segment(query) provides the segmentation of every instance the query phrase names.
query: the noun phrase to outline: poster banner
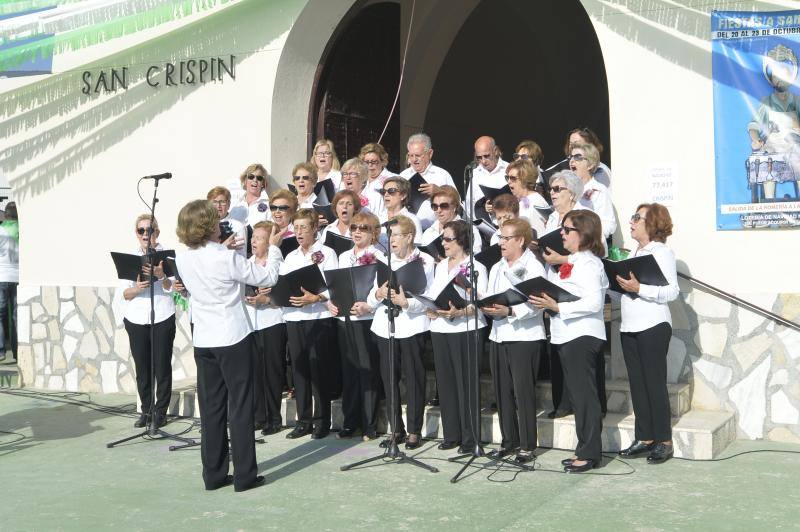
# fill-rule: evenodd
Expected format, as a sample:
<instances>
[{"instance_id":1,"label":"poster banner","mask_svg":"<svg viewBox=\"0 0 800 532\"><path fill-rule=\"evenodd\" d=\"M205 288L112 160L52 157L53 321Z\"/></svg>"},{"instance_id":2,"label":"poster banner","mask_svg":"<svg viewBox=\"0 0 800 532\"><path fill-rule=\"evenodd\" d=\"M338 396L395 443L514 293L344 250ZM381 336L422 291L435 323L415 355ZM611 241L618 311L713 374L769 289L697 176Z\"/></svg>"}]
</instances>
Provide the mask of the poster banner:
<instances>
[{"instance_id":1,"label":"poster banner","mask_svg":"<svg viewBox=\"0 0 800 532\"><path fill-rule=\"evenodd\" d=\"M800 51L800 11L760 12L713 11L711 20L716 178L716 210L717 228L721 230L800 227L800 195L798 191L800 175L800 80L798 74Z\"/></svg>"}]
</instances>

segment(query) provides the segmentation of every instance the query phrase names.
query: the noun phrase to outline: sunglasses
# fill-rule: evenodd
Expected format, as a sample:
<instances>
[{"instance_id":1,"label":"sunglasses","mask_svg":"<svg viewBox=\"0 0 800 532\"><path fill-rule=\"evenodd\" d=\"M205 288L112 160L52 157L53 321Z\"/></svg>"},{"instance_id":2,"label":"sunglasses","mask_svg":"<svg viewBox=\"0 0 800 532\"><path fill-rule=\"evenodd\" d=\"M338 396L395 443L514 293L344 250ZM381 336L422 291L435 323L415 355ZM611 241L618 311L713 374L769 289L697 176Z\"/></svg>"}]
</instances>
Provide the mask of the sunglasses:
<instances>
[{"instance_id":1,"label":"sunglasses","mask_svg":"<svg viewBox=\"0 0 800 532\"><path fill-rule=\"evenodd\" d=\"M150 232L150 228L143 228L141 227L136 229L137 234L141 236L145 235L149 230Z\"/></svg>"},{"instance_id":2,"label":"sunglasses","mask_svg":"<svg viewBox=\"0 0 800 532\"><path fill-rule=\"evenodd\" d=\"M574 227L570 227L566 225L563 225L562 227L562 231L567 235L574 231L578 233L578 229Z\"/></svg>"},{"instance_id":3,"label":"sunglasses","mask_svg":"<svg viewBox=\"0 0 800 532\"><path fill-rule=\"evenodd\" d=\"M358 231L363 232L367 232L373 230L374 228L368 225L362 224L351 224L349 228L351 233L354 233Z\"/></svg>"},{"instance_id":4,"label":"sunglasses","mask_svg":"<svg viewBox=\"0 0 800 532\"><path fill-rule=\"evenodd\" d=\"M458 239L455 237L444 237L443 235L442 239L444 242L451 243L456 241Z\"/></svg>"},{"instance_id":5,"label":"sunglasses","mask_svg":"<svg viewBox=\"0 0 800 532\"><path fill-rule=\"evenodd\" d=\"M513 153L513 160L521 159L524 160L528 160L530 159L530 155L527 154Z\"/></svg>"},{"instance_id":6,"label":"sunglasses","mask_svg":"<svg viewBox=\"0 0 800 532\"><path fill-rule=\"evenodd\" d=\"M394 195L400 192L398 188L390 187L392 188L385 188L387 189L382 188L377 191L381 195L387 195L385 194Z\"/></svg>"},{"instance_id":7,"label":"sunglasses","mask_svg":"<svg viewBox=\"0 0 800 532\"><path fill-rule=\"evenodd\" d=\"M448 210L452 207L451 203L447 202L443 202L438 204L434 203L431 203L431 210L436 211L440 209L444 210Z\"/></svg>"},{"instance_id":8,"label":"sunglasses","mask_svg":"<svg viewBox=\"0 0 800 532\"><path fill-rule=\"evenodd\" d=\"M646 218L638 213L633 214L630 219L631 223L637 223L642 220L645 220Z\"/></svg>"},{"instance_id":9,"label":"sunglasses","mask_svg":"<svg viewBox=\"0 0 800 532\"><path fill-rule=\"evenodd\" d=\"M570 160L574 160L578 162L586 160L586 157L582 154L571 154L568 159Z\"/></svg>"},{"instance_id":10,"label":"sunglasses","mask_svg":"<svg viewBox=\"0 0 800 532\"><path fill-rule=\"evenodd\" d=\"M256 180L260 182L264 182L265 177L261 175L251 174L247 174L247 176L246 176L248 180Z\"/></svg>"},{"instance_id":11,"label":"sunglasses","mask_svg":"<svg viewBox=\"0 0 800 532\"><path fill-rule=\"evenodd\" d=\"M296 175L292 177L293 181L309 181L311 180L311 176L307 175Z\"/></svg>"},{"instance_id":12,"label":"sunglasses","mask_svg":"<svg viewBox=\"0 0 800 532\"><path fill-rule=\"evenodd\" d=\"M269 206L270 210L273 211L278 211L285 212L289 210L291 206L287 205L274 205L274 204Z\"/></svg>"},{"instance_id":13,"label":"sunglasses","mask_svg":"<svg viewBox=\"0 0 800 532\"><path fill-rule=\"evenodd\" d=\"M551 192L555 193L559 193L559 192L568 190L567 187L563 186L560 186L556 185L557 186L553 186L550 188Z\"/></svg>"},{"instance_id":14,"label":"sunglasses","mask_svg":"<svg viewBox=\"0 0 800 532\"><path fill-rule=\"evenodd\" d=\"M515 182L518 180L518 176L517 176L506 174L505 177L506 181L509 182Z\"/></svg>"}]
</instances>

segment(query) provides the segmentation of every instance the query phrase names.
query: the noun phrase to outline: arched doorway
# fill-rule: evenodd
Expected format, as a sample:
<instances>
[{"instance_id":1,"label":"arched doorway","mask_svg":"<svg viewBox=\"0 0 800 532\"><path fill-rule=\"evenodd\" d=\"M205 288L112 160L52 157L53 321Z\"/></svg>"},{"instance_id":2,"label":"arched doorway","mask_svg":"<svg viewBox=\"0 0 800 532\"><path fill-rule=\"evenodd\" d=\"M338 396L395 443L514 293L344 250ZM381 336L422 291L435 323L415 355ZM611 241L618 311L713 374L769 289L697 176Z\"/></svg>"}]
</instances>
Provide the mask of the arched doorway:
<instances>
[{"instance_id":1,"label":"arched doorway","mask_svg":"<svg viewBox=\"0 0 800 532\"><path fill-rule=\"evenodd\" d=\"M338 36L322 61L323 69L316 87L312 113L314 139L326 137L333 141L341 162L357 155L364 144L377 141L383 130L394 100L400 73L400 4L390 2L382 2L365 6L336 30ZM391 155L390 167L396 168L398 164L399 128L398 112L394 113L382 141Z\"/></svg>"}]
</instances>

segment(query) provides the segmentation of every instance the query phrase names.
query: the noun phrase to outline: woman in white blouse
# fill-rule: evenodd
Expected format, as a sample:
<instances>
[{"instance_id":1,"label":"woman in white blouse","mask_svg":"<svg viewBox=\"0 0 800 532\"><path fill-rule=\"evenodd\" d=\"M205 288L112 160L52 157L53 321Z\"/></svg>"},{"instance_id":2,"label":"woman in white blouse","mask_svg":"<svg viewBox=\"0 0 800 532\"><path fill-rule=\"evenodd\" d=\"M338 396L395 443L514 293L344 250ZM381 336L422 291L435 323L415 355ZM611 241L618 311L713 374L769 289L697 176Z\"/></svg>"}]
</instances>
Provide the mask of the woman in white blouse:
<instances>
[{"instance_id":1,"label":"woman in white blouse","mask_svg":"<svg viewBox=\"0 0 800 532\"><path fill-rule=\"evenodd\" d=\"M596 214L586 209L568 212L563 221L562 236L565 248L570 252L568 261L557 269L547 268L547 279L579 298L577 301L560 303L545 294L538 296L530 295L529 300L535 307L552 311L551 326L551 343L558 346L567 391L573 404L578 442L574 457L563 461L565 472L584 472L599 466L601 459L602 414L597 388L598 358L603 356L602 351L606 338L603 311L605 294L608 284L601 258L604 252L601 222Z\"/></svg>"},{"instance_id":2,"label":"woman in white blouse","mask_svg":"<svg viewBox=\"0 0 800 532\"><path fill-rule=\"evenodd\" d=\"M268 184L269 174L263 165L256 163L248 166L240 176L240 181L244 194L241 200L230 205L231 217L238 220L246 226L253 227L257 222L270 220L269 199L266 190Z\"/></svg>"},{"instance_id":3,"label":"woman in white blouse","mask_svg":"<svg viewBox=\"0 0 800 532\"><path fill-rule=\"evenodd\" d=\"M444 440L439 446L439 450L448 450L460 446L459 453L471 453L479 437L473 414L475 391L474 384L474 336L467 331L475 331L475 309L470 303L463 309L456 309L451 302L448 310L429 311L431 337L441 412ZM444 224L443 239L445 258L438 263L427 295L434 299L454 280L461 296L469 303L469 297L465 290L467 283L472 284L469 254L470 224L462 220L454 220ZM488 277L486 269L481 263L474 261L478 294L485 294ZM486 327L485 317L478 313L478 329ZM478 343L480 352L482 352L483 340L482 334Z\"/></svg>"},{"instance_id":4,"label":"woman in white blouse","mask_svg":"<svg viewBox=\"0 0 800 532\"><path fill-rule=\"evenodd\" d=\"M317 141L313 149L313 154L309 163L313 165L315 172L320 182L327 179L331 179L335 191L340 190L341 186L342 177L339 171L340 163L338 158L332 141L324 138Z\"/></svg>"},{"instance_id":5,"label":"woman in white blouse","mask_svg":"<svg viewBox=\"0 0 800 532\"><path fill-rule=\"evenodd\" d=\"M302 296L290 298L291 307L282 307L287 327L288 349L291 361L297 413L297 422L294 429L285 437L293 439L310 434L313 439L321 439L329 435L331 423L331 402L336 380L333 372L339 369L332 359L336 354L330 343L334 341L331 315L326 306L327 293L313 294L304 289ZM293 225L299 247L287 255L280 267L280 274L284 275L303 267L315 264L323 271L337 268L338 261L334 251L317 239L318 219L314 210L301 208L294 216Z\"/></svg>"},{"instance_id":6,"label":"woman in white blouse","mask_svg":"<svg viewBox=\"0 0 800 532\"><path fill-rule=\"evenodd\" d=\"M125 281L123 289L123 296L126 302L123 322L128 336L136 374L137 389L141 404L141 415L133 425L138 428L146 426L150 420L151 411L155 412L153 422L157 428L166 424L166 413L171 397L172 375L171 361L173 344L176 330L175 325L175 307L171 294L171 281L164 276L163 264L156 264L154 270L154 307L155 313L153 329L154 343L151 351L150 336L149 264L143 267L143 273L137 282ZM139 244L136 250L137 255L146 255L149 247L155 250L162 249L157 240L160 233L157 222L147 213L137 217L135 224L135 235ZM151 362L155 373L156 401L154 411L152 407L153 383L151 373Z\"/></svg>"},{"instance_id":7,"label":"woman in white blouse","mask_svg":"<svg viewBox=\"0 0 800 532\"><path fill-rule=\"evenodd\" d=\"M490 362L502 436L501 447L489 454L498 460L517 451L515 461L522 464L530 462L534 457L533 453L537 445L536 374L546 338L541 311L528 302L509 307L497 304L482 308L483 312L493 318L489 348ZM488 294L500 293L527 279L544 276L544 267L528 248L533 236L531 227L527 220L516 218L504 222L501 227L500 246L502 259L490 269L488 288Z\"/></svg>"},{"instance_id":8,"label":"woman in white blouse","mask_svg":"<svg viewBox=\"0 0 800 532\"><path fill-rule=\"evenodd\" d=\"M369 200L370 210L372 212L380 217L384 210L383 195L378 191L382 188L385 179L392 176L397 175L386 168L389 161L388 153L382 145L377 143L368 143L361 148L359 155L360 159L366 164L368 171L367 178L365 182L364 193Z\"/></svg>"},{"instance_id":9,"label":"woman in white blouse","mask_svg":"<svg viewBox=\"0 0 800 532\"><path fill-rule=\"evenodd\" d=\"M368 177L368 167L360 158L351 158L344 163L341 170L342 178L342 190L348 190L354 192L357 196L359 205L361 209L365 209L377 215L379 211L371 202L369 197L366 193L365 187Z\"/></svg>"},{"instance_id":10,"label":"woman in white blouse","mask_svg":"<svg viewBox=\"0 0 800 532\"><path fill-rule=\"evenodd\" d=\"M616 229L616 219L610 191L607 187L595 179L594 173L599 163L599 152L593 144L577 144L571 146L569 161L570 170L576 173L583 183L584 187L580 202L584 207L593 211L599 216L602 222L603 239L610 239Z\"/></svg>"},{"instance_id":11,"label":"woman in white blouse","mask_svg":"<svg viewBox=\"0 0 800 532\"><path fill-rule=\"evenodd\" d=\"M647 462L653 464L661 463L673 456L670 407L666 383L667 369L666 359L671 335L671 317L668 302L677 298L679 292L674 252L664 243L672 233L672 221L667 208L657 203L639 205L630 222L631 237L639 244L632 256L652 255L668 282L667 286L642 285L632 272L628 279L617 276L616 280L625 291L621 296L621 343L628 373L635 419L635 440L628 448L619 452L620 456L631 457L648 453Z\"/></svg>"},{"instance_id":12,"label":"woman in white blouse","mask_svg":"<svg viewBox=\"0 0 800 532\"><path fill-rule=\"evenodd\" d=\"M550 209L545 199L535 190L538 177L538 168L529 160L518 159L509 164L506 170L506 179L512 194L519 199L519 217L527 219L534 231L537 237L544 234L545 218L538 209Z\"/></svg>"},{"instance_id":13,"label":"woman in white blouse","mask_svg":"<svg viewBox=\"0 0 800 532\"><path fill-rule=\"evenodd\" d=\"M364 441L377 438L376 421L378 394L380 389L379 360L374 336L371 330L375 309L365 301L356 301L350 309L339 309L329 301L327 305L332 315L337 318L337 338L340 352L342 356L342 401L343 419L342 428L336 436L340 439L352 437L357 430L361 430ZM353 236L354 248L339 255L339 268L356 267L385 262L385 255L374 246L381 231L377 216L370 213L362 212L353 216L348 232Z\"/></svg>"},{"instance_id":14,"label":"woman in white blouse","mask_svg":"<svg viewBox=\"0 0 800 532\"><path fill-rule=\"evenodd\" d=\"M286 369L286 328L281 309L272 304L269 295L271 287L257 287L254 294L246 292L245 297L247 312L254 330L253 334L256 348L254 361L255 429L261 430L264 435L279 433L283 426L281 410L282 394ZM251 241L252 254L249 260L261 266L266 266L268 258L269 240L275 226L273 222L261 221L254 226Z\"/></svg>"},{"instance_id":15,"label":"woman in white blouse","mask_svg":"<svg viewBox=\"0 0 800 532\"><path fill-rule=\"evenodd\" d=\"M176 262L181 277L192 298L193 339L201 417L203 478L207 490L214 490L233 482L235 491L242 491L263 484L264 478L258 475L253 434L253 351L252 328L242 301L244 285L268 286L276 282L280 252L276 246L282 236L278 232L271 235L266 267L262 267L217 243L220 235L218 214L211 203L205 200L195 200L183 207L179 213L176 234L189 249L177 253ZM232 478L228 473L230 455L233 459L234 471ZM230 421L230 452L227 434L228 421Z\"/></svg>"},{"instance_id":16,"label":"woman in white blouse","mask_svg":"<svg viewBox=\"0 0 800 532\"><path fill-rule=\"evenodd\" d=\"M420 242L424 245L430 244L444 232L444 228L447 223L456 220L462 220L459 214L461 211L461 200L457 190L453 186L445 185L438 188L431 199L431 208L435 217L434 223L424 231ZM473 248L475 253L480 253L482 246L482 241L477 228L473 227Z\"/></svg>"},{"instance_id":17,"label":"woman in white blouse","mask_svg":"<svg viewBox=\"0 0 800 532\"><path fill-rule=\"evenodd\" d=\"M207 198L216 209L220 220L221 230L226 241L225 243L228 248L237 250L243 256L247 257L247 250L248 246L246 246L247 230L245 226L240 220L235 218L230 215L231 194L227 188L220 186L214 186L207 194ZM232 240L228 241L229 236L233 236Z\"/></svg>"},{"instance_id":18,"label":"woman in white blouse","mask_svg":"<svg viewBox=\"0 0 800 532\"><path fill-rule=\"evenodd\" d=\"M327 225L322 234L322 240L325 241L325 236L328 232L332 232L337 235L349 238L351 238L350 229L353 216L361 210L361 206L358 195L354 192L349 190L343 190L336 193L331 203L333 207L337 219L335 223Z\"/></svg>"},{"instance_id":19,"label":"woman in white blouse","mask_svg":"<svg viewBox=\"0 0 800 532\"><path fill-rule=\"evenodd\" d=\"M385 210L379 215L379 219L382 224L395 217L401 215L409 219L415 227L415 238L414 243L421 242L422 230L419 219L406 208L410 187L409 181L399 176L394 176L386 179L383 187L380 191L384 199ZM381 235L381 243L386 247L388 247L386 240L385 233Z\"/></svg>"},{"instance_id":20,"label":"woman in white blouse","mask_svg":"<svg viewBox=\"0 0 800 532\"><path fill-rule=\"evenodd\" d=\"M297 200L299 208L313 209L313 205L317 198L314 189L318 179L315 167L309 163L299 163L292 169L292 182L296 190Z\"/></svg>"},{"instance_id":21,"label":"woman in white blouse","mask_svg":"<svg viewBox=\"0 0 800 532\"><path fill-rule=\"evenodd\" d=\"M420 445L424 413L426 372L422 360L424 345L424 334L429 328L429 321L423 305L411 296L407 296L401 286L399 291L390 290L386 283L379 287L377 282L367 301L369 306L376 309L371 330L376 336L380 357L381 373L387 400L387 413L393 438L398 444L405 440L408 428L408 440L405 447L412 449ZM434 261L428 254L421 252L414 247L414 239L416 235L416 225L409 217L402 215L396 217L397 222L393 227L389 246L392 270L396 270L410 262L421 261L425 276L427 288L433 279ZM394 361L389 359L389 320L386 306L381 303L388 298L398 307L399 313L395 319ZM407 426L403 422L401 414L399 384L401 371L406 388L407 408ZM390 364L393 366L394 383L390 378ZM386 440L380 444L385 448L390 442Z\"/></svg>"}]
</instances>

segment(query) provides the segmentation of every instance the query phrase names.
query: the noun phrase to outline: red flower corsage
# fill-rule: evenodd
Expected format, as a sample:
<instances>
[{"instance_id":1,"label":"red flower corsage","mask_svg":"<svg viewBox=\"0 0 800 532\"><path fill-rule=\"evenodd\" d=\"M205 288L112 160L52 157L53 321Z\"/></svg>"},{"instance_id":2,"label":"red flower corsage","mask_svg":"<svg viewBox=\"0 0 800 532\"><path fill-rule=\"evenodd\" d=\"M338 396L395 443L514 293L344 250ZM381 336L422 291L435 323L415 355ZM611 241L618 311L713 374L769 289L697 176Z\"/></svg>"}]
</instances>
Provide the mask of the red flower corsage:
<instances>
[{"instance_id":1,"label":"red flower corsage","mask_svg":"<svg viewBox=\"0 0 800 532\"><path fill-rule=\"evenodd\" d=\"M569 278L574 265L570 263L565 263L560 266L559 271L559 275L560 279L565 279Z\"/></svg>"},{"instance_id":2,"label":"red flower corsage","mask_svg":"<svg viewBox=\"0 0 800 532\"><path fill-rule=\"evenodd\" d=\"M324 258L324 254L320 251L317 251L313 253L312 252L311 259L314 264L319 264L323 262L325 257Z\"/></svg>"},{"instance_id":3,"label":"red flower corsage","mask_svg":"<svg viewBox=\"0 0 800 532\"><path fill-rule=\"evenodd\" d=\"M359 195L360 202L361 208L366 207L369 205L369 201L368 198L362 195Z\"/></svg>"},{"instance_id":4,"label":"red flower corsage","mask_svg":"<svg viewBox=\"0 0 800 532\"><path fill-rule=\"evenodd\" d=\"M377 261L375 254L366 252L356 260L359 265L368 265L376 263Z\"/></svg>"}]
</instances>

